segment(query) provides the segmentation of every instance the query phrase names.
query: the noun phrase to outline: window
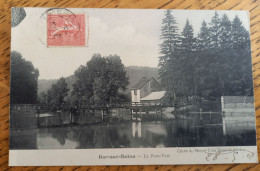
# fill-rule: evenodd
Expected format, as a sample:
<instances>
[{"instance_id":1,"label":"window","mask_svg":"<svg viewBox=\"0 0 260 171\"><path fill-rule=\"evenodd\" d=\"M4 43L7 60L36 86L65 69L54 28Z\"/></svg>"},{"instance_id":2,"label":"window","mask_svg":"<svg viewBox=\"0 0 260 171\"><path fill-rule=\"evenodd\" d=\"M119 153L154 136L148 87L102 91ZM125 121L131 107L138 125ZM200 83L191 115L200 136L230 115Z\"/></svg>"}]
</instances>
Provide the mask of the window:
<instances>
[{"instance_id":1,"label":"window","mask_svg":"<svg viewBox=\"0 0 260 171\"><path fill-rule=\"evenodd\" d=\"M137 95L137 90L134 90L134 95Z\"/></svg>"}]
</instances>

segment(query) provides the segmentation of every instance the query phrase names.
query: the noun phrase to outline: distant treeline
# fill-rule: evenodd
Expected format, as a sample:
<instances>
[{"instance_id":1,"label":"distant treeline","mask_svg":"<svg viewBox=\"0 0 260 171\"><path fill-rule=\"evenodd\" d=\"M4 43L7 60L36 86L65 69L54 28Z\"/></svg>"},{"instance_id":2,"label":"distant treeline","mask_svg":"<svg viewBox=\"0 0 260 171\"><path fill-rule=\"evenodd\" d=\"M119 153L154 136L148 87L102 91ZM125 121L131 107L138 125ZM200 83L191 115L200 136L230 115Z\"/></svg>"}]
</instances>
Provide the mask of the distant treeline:
<instances>
[{"instance_id":1,"label":"distant treeline","mask_svg":"<svg viewBox=\"0 0 260 171\"><path fill-rule=\"evenodd\" d=\"M135 66L125 66L125 69L127 73L127 75L129 79L129 83L127 87L127 92L130 96L130 90L138 81L144 77L150 78L152 77L156 79L159 83L161 81L157 79L159 78L158 72L158 68L153 67ZM52 85L58 81L58 79L39 79L38 82L38 94L42 92L47 92L47 91ZM75 83L76 79L75 75L74 74L67 77L64 77L68 87L68 89L72 90L73 88L73 84Z\"/></svg>"},{"instance_id":2,"label":"distant treeline","mask_svg":"<svg viewBox=\"0 0 260 171\"><path fill-rule=\"evenodd\" d=\"M187 19L184 29L183 29L180 34L177 22L169 10L166 10L164 19L162 20L161 37L162 43L160 44L159 71L161 82L166 91L167 91L165 101L171 103L172 103L177 99L184 99L188 102L195 100L196 101L200 101L201 99L214 100L218 99L221 96L237 96L252 95L253 91L250 43L250 38L249 33L246 29L237 15L231 22L226 14L219 16L217 11L208 24L204 20L201 25L199 34L195 37L193 32L193 28Z\"/></svg>"}]
</instances>

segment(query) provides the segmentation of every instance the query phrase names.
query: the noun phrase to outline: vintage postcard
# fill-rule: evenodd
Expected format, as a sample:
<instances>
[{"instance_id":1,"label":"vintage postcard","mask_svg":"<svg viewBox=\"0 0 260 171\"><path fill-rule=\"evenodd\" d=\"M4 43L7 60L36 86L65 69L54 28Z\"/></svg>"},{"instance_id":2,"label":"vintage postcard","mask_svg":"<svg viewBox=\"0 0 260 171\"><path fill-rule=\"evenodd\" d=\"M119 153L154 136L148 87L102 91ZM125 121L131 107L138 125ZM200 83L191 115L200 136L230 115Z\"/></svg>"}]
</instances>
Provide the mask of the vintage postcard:
<instances>
[{"instance_id":1,"label":"vintage postcard","mask_svg":"<svg viewBox=\"0 0 260 171\"><path fill-rule=\"evenodd\" d=\"M152 165L193 164L250 163L256 163L258 159L257 155L254 99L250 42L249 15L248 11L174 10L140 9L100 9L66 8L28 8L14 7L12 9L11 48L10 135L9 165L14 166L97 165Z\"/></svg>"}]
</instances>

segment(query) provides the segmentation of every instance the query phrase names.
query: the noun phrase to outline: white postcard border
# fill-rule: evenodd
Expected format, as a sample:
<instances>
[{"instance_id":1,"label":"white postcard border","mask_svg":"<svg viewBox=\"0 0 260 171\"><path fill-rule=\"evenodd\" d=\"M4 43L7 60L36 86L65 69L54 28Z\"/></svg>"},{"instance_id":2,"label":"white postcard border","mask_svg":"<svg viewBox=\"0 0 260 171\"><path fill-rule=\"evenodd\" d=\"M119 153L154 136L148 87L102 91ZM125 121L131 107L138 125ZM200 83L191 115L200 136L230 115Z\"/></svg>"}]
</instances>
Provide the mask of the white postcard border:
<instances>
[{"instance_id":1,"label":"white postcard border","mask_svg":"<svg viewBox=\"0 0 260 171\"><path fill-rule=\"evenodd\" d=\"M104 149L68 149L36 150L9 150L9 166L53 166L64 165L68 166L77 165L160 165L183 164L214 164L237 163L258 163L257 146L226 146L224 147L185 147L181 148L177 147L173 148L126 148Z\"/></svg>"}]
</instances>

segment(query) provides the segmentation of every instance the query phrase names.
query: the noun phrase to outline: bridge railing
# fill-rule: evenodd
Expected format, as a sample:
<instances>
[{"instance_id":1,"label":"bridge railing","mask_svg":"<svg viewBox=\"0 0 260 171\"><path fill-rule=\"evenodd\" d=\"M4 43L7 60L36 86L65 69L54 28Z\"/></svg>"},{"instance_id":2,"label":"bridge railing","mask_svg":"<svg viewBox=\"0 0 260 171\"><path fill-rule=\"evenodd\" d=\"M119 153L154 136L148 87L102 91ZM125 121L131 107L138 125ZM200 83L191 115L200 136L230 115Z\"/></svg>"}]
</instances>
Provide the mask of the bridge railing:
<instances>
[{"instance_id":1,"label":"bridge railing","mask_svg":"<svg viewBox=\"0 0 260 171\"><path fill-rule=\"evenodd\" d=\"M124 102L122 103L113 103L105 105L81 105L77 107L82 108L94 108L92 109L99 108L109 108L116 107L114 108L121 107L127 107L142 106L161 106L161 104L159 103L142 102Z\"/></svg>"},{"instance_id":2,"label":"bridge railing","mask_svg":"<svg viewBox=\"0 0 260 171\"><path fill-rule=\"evenodd\" d=\"M148 102L124 102L120 103L114 103L103 105L76 105L76 107L76 108L81 109L94 109L107 108L111 108L116 107L114 108L121 107L133 107L150 106L164 106L160 103ZM59 106L43 104L11 104L10 107L10 109L19 110L33 110L42 109L40 110L48 109L52 110L55 109L60 110L58 109L65 110L63 109L68 109L72 106L67 105ZM73 106L71 107L75 107L75 106Z\"/></svg>"},{"instance_id":3,"label":"bridge railing","mask_svg":"<svg viewBox=\"0 0 260 171\"><path fill-rule=\"evenodd\" d=\"M46 109L50 107L49 105L39 104L11 104L10 107L10 109L18 109L16 110L23 109L36 109L40 107L42 109Z\"/></svg>"}]
</instances>

